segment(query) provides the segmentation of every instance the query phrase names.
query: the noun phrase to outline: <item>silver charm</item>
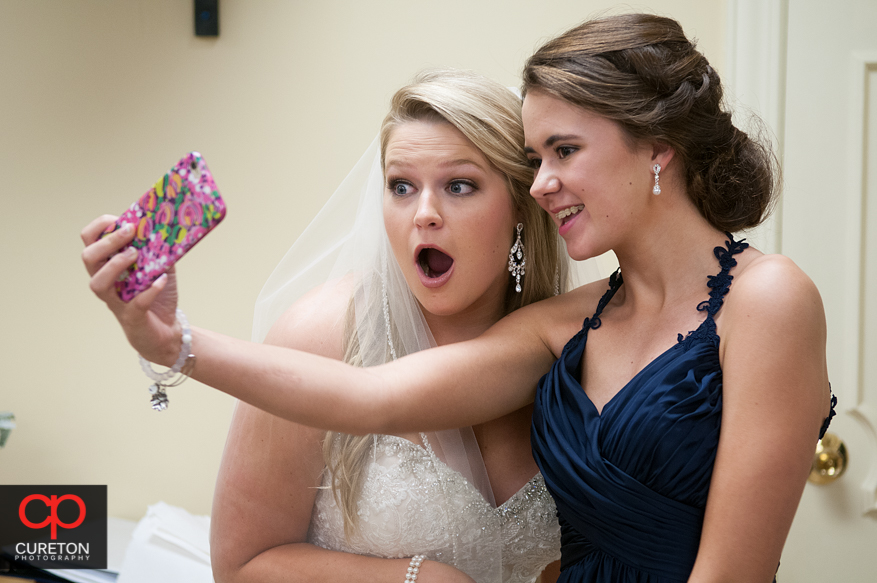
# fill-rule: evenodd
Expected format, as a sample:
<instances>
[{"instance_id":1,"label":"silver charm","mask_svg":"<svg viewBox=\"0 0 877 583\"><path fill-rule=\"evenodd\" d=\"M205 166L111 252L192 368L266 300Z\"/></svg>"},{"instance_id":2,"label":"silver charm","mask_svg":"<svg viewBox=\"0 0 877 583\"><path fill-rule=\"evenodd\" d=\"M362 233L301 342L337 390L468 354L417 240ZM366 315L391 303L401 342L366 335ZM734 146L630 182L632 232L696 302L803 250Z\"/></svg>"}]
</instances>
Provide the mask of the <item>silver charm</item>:
<instances>
[{"instance_id":1,"label":"silver charm","mask_svg":"<svg viewBox=\"0 0 877 583\"><path fill-rule=\"evenodd\" d=\"M520 282L525 273L526 260L524 246L522 242L521 235L523 227L523 223L518 223L516 228L517 230L517 236L516 240L511 248L509 255L509 259L508 270L516 280L516 292L520 293L522 290Z\"/></svg>"},{"instance_id":2,"label":"silver charm","mask_svg":"<svg viewBox=\"0 0 877 583\"><path fill-rule=\"evenodd\" d=\"M150 403L152 408L157 411L162 411L167 409L169 402L165 388L162 384L157 382L149 387L149 391L152 395Z\"/></svg>"},{"instance_id":3,"label":"silver charm","mask_svg":"<svg viewBox=\"0 0 877 583\"><path fill-rule=\"evenodd\" d=\"M183 368L173 380L165 381L157 380L154 384L149 387L149 391L152 396L150 402L152 408L157 411L163 411L167 409L169 405L169 400L165 389L178 386L186 380L194 368L196 360L194 354L188 354L184 362Z\"/></svg>"},{"instance_id":4,"label":"silver charm","mask_svg":"<svg viewBox=\"0 0 877 583\"><path fill-rule=\"evenodd\" d=\"M662 168L660 164L655 164L652 168L654 172L654 186L652 191L654 195L658 195L662 192L659 183L659 174Z\"/></svg>"}]
</instances>

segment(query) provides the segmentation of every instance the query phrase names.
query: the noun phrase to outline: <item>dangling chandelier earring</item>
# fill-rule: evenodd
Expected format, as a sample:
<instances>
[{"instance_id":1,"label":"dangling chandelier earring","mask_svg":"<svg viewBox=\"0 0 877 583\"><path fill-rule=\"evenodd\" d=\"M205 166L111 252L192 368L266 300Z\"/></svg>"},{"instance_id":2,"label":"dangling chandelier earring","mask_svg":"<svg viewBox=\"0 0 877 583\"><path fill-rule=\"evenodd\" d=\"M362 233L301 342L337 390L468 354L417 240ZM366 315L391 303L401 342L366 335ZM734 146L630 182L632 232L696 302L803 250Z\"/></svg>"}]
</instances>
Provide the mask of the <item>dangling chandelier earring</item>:
<instances>
[{"instance_id":1,"label":"dangling chandelier earring","mask_svg":"<svg viewBox=\"0 0 877 583\"><path fill-rule=\"evenodd\" d=\"M516 292L520 293L522 290L520 282L525 273L526 258L524 254L524 246L521 239L521 235L523 227L523 223L518 223L516 228L517 232L517 238L510 250L509 257L508 270L516 280Z\"/></svg>"},{"instance_id":2,"label":"dangling chandelier earring","mask_svg":"<svg viewBox=\"0 0 877 583\"><path fill-rule=\"evenodd\" d=\"M385 323L387 338L387 343L390 351L390 355L393 361L397 360L397 354L394 347L391 322L390 323L389 304L389 300L387 290L388 266L386 257L382 252L382 273L381 281L382 303L382 309Z\"/></svg>"},{"instance_id":3,"label":"dangling chandelier earring","mask_svg":"<svg viewBox=\"0 0 877 583\"><path fill-rule=\"evenodd\" d=\"M661 192L661 188L659 184L659 174L662 168L660 164L655 164L652 168L654 172L654 186L652 191L654 195L659 195Z\"/></svg>"}]
</instances>

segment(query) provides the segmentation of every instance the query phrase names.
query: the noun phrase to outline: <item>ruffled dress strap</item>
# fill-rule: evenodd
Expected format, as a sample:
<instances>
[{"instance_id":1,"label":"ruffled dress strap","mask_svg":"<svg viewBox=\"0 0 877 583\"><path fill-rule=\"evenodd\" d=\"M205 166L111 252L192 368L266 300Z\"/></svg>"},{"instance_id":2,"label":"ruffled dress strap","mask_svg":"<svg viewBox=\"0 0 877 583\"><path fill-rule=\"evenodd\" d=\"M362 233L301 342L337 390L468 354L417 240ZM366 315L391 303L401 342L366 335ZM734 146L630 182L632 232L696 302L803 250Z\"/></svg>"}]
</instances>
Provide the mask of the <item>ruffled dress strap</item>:
<instances>
[{"instance_id":1,"label":"ruffled dress strap","mask_svg":"<svg viewBox=\"0 0 877 583\"><path fill-rule=\"evenodd\" d=\"M586 318L583 323L583 330L600 328L601 324L600 316L605 308L614 296L623 283L620 266L609 278L609 288L602 296L598 303L595 313L590 318Z\"/></svg>"},{"instance_id":2,"label":"ruffled dress strap","mask_svg":"<svg viewBox=\"0 0 877 583\"><path fill-rule=\"evenodd\" d=\"M736 241L730 233L726 232L727 239L725 247L714 247L714 253L719 263L721 270L716 276L708 276L708 285L710 289L709 300L702 301L697 307L698 311L707 311L706 319L699 328L691 332L684 338L682 334L678 334L678 342L682 344L687 348L694 340L708 338L718 342L714 317L723 305L724 298L728 293L734 276L730 274L730 270L738 264L734 256L750 246L744 240ZM820 429L819 439L822 439L836 413L837 398L832 391L830 399L830 410Z\"/></svg>"},{"instance_id":3,"label":"ruffled dress strap","mask_svg":"<svg viewBox=\"0 0 877 583\"><path fill-rule=\"evenodd\" d=\"M830 410L828 416L824 420L822 425L820 429L819 440L823 438L829 427L832 419L836 414L837 398L831 390L830 405Z\"/></svg>"},{"instance_id":4,"label":"ruffled dress strap","mask_svg":"<svg viewBox=\"0 0 877 583\"><path fill-rule=\"evenodd\" d=\"M688 347L694 341L700 339L713 339L717 342L716 326L714 318L723 305L724 298L728 293L734 277L729 271L738 264L734 256L744 251L750 245L743 239L737 241L730 233L726 232L728 239L724 247L720 246L714 247L714 254L718 261L721 269L717 275L708 275L706 285L710 288L709 299L699 303L696 310L707 313L705 321L695 330L690 332L685 337L680 333L677 338L678 342Z\"/></svg>"}]
</instances>

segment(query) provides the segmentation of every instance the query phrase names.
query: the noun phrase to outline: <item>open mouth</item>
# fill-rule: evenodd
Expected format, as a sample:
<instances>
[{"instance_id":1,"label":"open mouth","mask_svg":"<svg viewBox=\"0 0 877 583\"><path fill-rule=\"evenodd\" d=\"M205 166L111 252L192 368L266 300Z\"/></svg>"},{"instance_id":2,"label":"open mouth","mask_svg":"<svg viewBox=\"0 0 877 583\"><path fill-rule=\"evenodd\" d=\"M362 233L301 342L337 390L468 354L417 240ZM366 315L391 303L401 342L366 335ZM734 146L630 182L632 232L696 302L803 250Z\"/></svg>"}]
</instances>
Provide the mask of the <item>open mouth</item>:
<instances>
[{"instance_id":1,"label":"open mouth","mask_svg":"<svg viewBox=\"0 0 877 583\"><path fill-rule=\"evenodd\" d=\"M555 214L558 220L560 220L562 224L567 222L570 218L576 215L584 209L584 205L580 204L572 207L569 207Z\"/></svg>"},{"instance_id":2,"label":"open mouth","mask_svg":"<svg viewBox=\"0 0 877 583\"><path fill-rule=\"evenodd\" d=\"M439 278L450 270L454 262L453 258L439 250L434 248L424 248L418 253L417 262L420 268L426 277L430 279L434 279Z\"/></svg>"}]
</instances>

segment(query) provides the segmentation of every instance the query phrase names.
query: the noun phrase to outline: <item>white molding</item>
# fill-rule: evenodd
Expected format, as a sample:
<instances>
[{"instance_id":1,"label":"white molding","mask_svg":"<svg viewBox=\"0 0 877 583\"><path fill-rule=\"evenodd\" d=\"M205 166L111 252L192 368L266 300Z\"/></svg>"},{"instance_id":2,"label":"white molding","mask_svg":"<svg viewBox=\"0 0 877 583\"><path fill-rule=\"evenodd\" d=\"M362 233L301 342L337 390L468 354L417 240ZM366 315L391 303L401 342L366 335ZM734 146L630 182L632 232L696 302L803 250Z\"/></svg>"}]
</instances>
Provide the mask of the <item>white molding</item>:
<instances>
[{"instance_id":1,"label":"white molding","mask_svg":"<svg viewBox=\"0 0 877 583\"><path fill-rule=\"evenodd\" d=\"M764 121L773 135L774 145L778 158L782 163L785 108L786 56L788 18L788 0L728 0L726 59L728 70L722 74L726 88L727 100L734 111L735 124L742 129L747 130L749 113L755 113ZM782 204L781 199L771 217L762 225L748 232L747 236L754 245L766 253L781 253L782 227Z\"/></svg>"},{"instance_id":2,"label":"white molding","mask_svg":"<svg viewBox=\"0 0 877 583\"><path fill-rule=\"evenodd\" d=\"M865 312L865 233L863 225L867 192L866 172L867 138L864 132L867 118L868 75L877 69L877 52L856 52L852 56L852 84L849 103L848 166L849 190L844 195L847 207L846 239L843 243L846 280L844 286L846 297L843 329L849 331L844 336L843 363L835 378L842 410L854 418L863 429L869 443L870 459L856 458L856 463L868 464L868 471L860 487L863 497L862 514L877 517L877 404L874 400L874 389L868 394L864 370L866 355L864 320ZM747 110L759 115L776 137L777 156L782 163L784 147L786 83L786 52L788 36L788 0L728 0L726 61L728 69L723 75L728 101L735 112L735 123L745 130ZM764 252L781 252L782 230L782 207L780 202L772 217L761 226L746 235ZM877 353L877 347L870 347L872 353ZM877 181L877 176L870 176L871 181Z\"/></svg>"},{"instance_id":3,"label":"white molding","mask_svg":"<svg viewBox=\"0 0 877 583\"><path fill-rule=\"evenodd\" d=\"M861 485L864 506L863 514L877 517L877 403L873 402L875 389L867 390L865 368L868 351L865 323L866 312L866 266L867 233L864 227L867 216L868 179L877 180L877 176L867 176L868 147L875 148L877 144L869 144L865 126L870 116L877 116L877 111L869 111L869 91L877 91L877 87L869 85L869 76L877 71L877 51L855 52L851 55L851 89L848 107L849 115L849 175L847 239L844 243L847 280L844 287L848 294L847 305L851 307L845 314L844 329L851 332L845 336L844 361L841 382L850 406L848 411L863 429L870 443L867 449L871 452L868 471Z\"/></svg>"}]
</instances>

